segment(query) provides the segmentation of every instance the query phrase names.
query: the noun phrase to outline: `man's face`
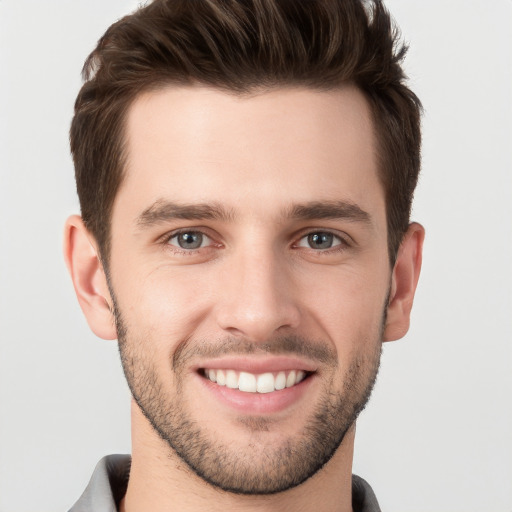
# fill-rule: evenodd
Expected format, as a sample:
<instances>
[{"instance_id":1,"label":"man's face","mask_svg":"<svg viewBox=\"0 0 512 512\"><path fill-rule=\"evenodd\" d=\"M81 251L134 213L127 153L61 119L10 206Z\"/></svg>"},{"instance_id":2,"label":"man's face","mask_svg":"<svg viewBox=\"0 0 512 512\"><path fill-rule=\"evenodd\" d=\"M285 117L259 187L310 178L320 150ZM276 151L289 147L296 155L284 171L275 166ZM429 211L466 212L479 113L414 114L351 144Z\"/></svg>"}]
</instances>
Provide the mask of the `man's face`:
<instances>
[{"instance_id":1,"label":"man's face","mask_svg":"<svg viewBox=\"0 0 512 512\"><path fill-rule=\"evenodd\" d=\"M137 404L158 433L196 474L220 488L241 493L275 493L294 486L313 475L334 453L368 397L377 373L391 272L388 258L384 192L377 176L375 145L369 109L361 93L350 87L327 93L303 89L279 89L244 99L202 87L168 88L141 96L130 109L127 121L127 170L113 207L110 285L115 302L123 367Z\"/></svg>"}]
</instances>

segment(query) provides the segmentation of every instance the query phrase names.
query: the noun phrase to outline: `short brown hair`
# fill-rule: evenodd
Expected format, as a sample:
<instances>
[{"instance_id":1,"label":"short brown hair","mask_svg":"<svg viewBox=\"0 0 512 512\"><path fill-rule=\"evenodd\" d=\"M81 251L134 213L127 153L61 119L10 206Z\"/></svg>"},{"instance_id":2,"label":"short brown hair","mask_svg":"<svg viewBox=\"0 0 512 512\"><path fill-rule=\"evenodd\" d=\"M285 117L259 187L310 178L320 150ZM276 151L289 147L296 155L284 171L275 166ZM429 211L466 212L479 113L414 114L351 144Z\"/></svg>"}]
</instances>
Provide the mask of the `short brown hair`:
<instances>
[{"instance_id":1,"label":"short brown hair","mask_svg":"<svg viewBox=\"0 0 512 512\"><path fill-rule=\"evenodd\" d=\"M113 202L123 177L124 159L124 123L128 107L141 92L171 84L200 84L239 94L286 85L328 90L352 82L364 93L371 107L378 144L380 175L386 198L389 257L393 265L403 235L408 227L413 193L416 186L420 165L420 123L421 105L417 97L406 85L401 63L407 47L399 42L398 32L381 0L155 0L146 6L116 22L108 29L86 61L83 70L84 84L77 97L70 133L71 149L74 160L77 188L83 220L98 242L103 262L107 264L110 245L110 224Z\"/></svg>"}]
</instances>

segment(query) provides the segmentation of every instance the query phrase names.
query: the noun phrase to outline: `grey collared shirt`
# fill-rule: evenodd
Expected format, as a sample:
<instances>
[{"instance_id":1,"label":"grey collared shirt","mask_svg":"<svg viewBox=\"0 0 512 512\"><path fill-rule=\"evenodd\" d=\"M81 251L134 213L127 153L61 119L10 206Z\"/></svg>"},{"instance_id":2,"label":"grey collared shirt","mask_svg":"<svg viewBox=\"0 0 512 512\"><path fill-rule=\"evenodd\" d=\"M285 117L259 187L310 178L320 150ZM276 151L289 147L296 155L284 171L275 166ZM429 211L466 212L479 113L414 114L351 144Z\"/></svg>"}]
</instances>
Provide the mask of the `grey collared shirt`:
<instances>
[{"instance_id":1,"label":"grey collared shirt","mask_svg":"<svg viewBox=\"0 0 512 512\"><path fill-rule=\"evenodd\" d=\"M101 459L97 465L87 487L82 495L69 512L118 512L118 506L126 491L127 487L131 463L131 455L110 455ZM368 483L360 477L353 475L352 486L352 502L354 512L382 512L372 489Z\"/></svg>"}]
</instances>

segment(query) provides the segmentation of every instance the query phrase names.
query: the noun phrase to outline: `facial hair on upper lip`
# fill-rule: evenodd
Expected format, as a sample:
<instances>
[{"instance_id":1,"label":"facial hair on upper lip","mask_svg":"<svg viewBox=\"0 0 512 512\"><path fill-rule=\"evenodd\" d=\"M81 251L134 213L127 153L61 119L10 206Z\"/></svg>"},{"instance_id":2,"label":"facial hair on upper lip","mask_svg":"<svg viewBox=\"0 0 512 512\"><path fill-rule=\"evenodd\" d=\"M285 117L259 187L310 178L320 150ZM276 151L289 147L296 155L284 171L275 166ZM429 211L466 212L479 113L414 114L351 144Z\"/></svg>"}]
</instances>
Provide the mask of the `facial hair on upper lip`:
<instances>
[{"instance_id":1,"label":"facial hair on upper lip","mask_svg":"<svg viewBox=\"0 0 512 512\"><path fill-rule=\"evenodd\" d=\"M298 357L325 366L336 367L338 362L335 350L324 343L314 343L305 338L295 335L281 336L263 343L257 343L236 337L224 338L216 341L200 342L196 340L188 339L181 344L172 356L172 369L178 374L189 366L191 361L202 359L213 359L225 356L256 356L265 355L276 356L281 355Z\"/></svg>"}]
</instances>

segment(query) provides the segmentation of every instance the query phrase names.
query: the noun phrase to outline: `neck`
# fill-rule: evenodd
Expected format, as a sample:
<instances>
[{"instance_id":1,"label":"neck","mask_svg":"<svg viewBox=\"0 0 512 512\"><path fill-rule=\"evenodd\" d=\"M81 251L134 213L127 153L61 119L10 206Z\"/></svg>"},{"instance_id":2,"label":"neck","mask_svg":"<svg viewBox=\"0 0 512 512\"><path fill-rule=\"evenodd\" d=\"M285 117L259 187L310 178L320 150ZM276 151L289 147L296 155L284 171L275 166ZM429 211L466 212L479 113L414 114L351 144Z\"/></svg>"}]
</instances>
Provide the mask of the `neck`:
<instances>
[{"instance_id":1,"label":"neck","mask_svg":"<svg viewBox=\"0 0 512 512\"><path fill-rule=\"evenodd\" d=\"M347 433L343 442L329 462L315 475L300 485L287 491L270 495L248 496L234 494L217 489L204 481L192 472L188 467L156 433L136 405L132 405L132 463L127 492L121 503L120 512L171 512L175 511L196 512L207 510L213 512L245 511L250 512L292 512L310 511L325 512L352 512L351 495L352 464L355 424Z\"/></svg>"}]
</instances>

